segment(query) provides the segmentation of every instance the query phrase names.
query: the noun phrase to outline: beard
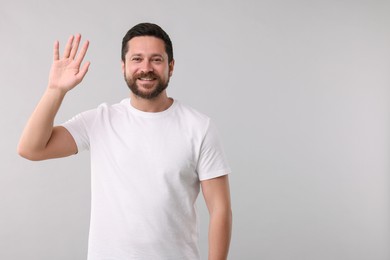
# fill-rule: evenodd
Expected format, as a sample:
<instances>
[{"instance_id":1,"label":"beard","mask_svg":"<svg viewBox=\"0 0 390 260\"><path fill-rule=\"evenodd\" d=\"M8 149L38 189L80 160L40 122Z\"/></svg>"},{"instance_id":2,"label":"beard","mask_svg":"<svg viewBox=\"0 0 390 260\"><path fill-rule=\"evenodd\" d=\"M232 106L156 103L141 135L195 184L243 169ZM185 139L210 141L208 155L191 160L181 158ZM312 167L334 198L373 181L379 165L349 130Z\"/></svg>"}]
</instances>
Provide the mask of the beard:
<instances>
[{"instance_id":1,"label":"beard","mask_svg":"<svg viewBox=\"0 0 390 260\"><path fill-rule=\"evenodd\" d=\"M159 96L167 87L169 82L169 76L168 78L165 82L157 75L153 72L151 72L145 73L142 72L137 74L132 77L127 77L126 73L124 74L124 78L129 88L133 93L136 96L141 98L150 100L155 98ZM157 84L155 82L151 83L147 83L144 85L147 85L156 84L155 86L149 86L145 87L139 86L135 81L140 78L149 78L157 80ZM144 91L140 88L147 88L148 90L149 91Z\"/></svg>"}]
</instances>

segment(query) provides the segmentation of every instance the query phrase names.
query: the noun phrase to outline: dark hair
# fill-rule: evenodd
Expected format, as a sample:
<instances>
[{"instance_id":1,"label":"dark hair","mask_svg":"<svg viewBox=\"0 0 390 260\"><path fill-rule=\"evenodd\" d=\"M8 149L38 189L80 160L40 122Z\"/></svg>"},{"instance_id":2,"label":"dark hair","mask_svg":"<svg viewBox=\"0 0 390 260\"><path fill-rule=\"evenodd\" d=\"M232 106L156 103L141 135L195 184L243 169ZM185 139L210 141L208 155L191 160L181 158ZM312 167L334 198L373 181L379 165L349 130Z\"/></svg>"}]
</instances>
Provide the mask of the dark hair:
<instances>
[{"instance_id":1,"label":"dark hair","mask_svg":"<svg viewBox=\"0 0 390 260\"><path fill-rule=\"evenodd\" d=\"M152 36L160 39L164 41L165 45L165 50L168 56L168 62L170 63L173 59L173 50L172 43L167 33L159 26L155 24L149 23L141 23L137 25L136 25L129 30L124 37L122 41L122 47L121 56L123 63L125 60L125 56L128 50L128 43L132 38L140 36Z\"/></svg>"}]
</instances>

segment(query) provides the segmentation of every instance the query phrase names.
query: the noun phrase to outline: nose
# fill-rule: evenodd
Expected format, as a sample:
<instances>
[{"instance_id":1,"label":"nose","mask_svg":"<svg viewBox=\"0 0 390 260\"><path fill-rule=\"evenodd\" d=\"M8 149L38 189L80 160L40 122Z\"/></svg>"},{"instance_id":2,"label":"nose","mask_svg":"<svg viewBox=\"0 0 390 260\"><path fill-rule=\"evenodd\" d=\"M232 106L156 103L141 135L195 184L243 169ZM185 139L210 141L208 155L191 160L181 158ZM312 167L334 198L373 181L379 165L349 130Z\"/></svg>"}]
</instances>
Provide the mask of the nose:
<instances>
[{"instance_id":1,"label":"nose","mask_svg":"<svg viewBox=\"0 0 390 260\"><path fill-rule=\"evenodd\" d=\"M153 72L153 68L151 63L148 59L144 59L144 60L141 65L141 71L145 73L152 72Z\"/></svg>"}]
</instances>

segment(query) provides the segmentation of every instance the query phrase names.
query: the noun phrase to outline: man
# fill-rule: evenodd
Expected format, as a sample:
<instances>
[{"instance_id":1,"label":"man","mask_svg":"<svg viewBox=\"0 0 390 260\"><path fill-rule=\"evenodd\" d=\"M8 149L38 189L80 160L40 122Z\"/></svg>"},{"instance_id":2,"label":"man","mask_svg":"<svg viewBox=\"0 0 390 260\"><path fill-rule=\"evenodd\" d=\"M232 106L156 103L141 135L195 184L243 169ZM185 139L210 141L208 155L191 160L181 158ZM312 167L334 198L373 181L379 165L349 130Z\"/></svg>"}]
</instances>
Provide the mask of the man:
<instances>
[{"instance_id":1,"label":"man","mask_svg":"<svg viewBox=\"0 0 390 260\"><path fill-rule=\"evenodd\" d=\"M53 127L53 121L66 93L80 83L88 71L89 62L81 65L88 48L88 41L84 43L79 51L81 35L71 36L66 44L64 52L60 58L58 40L54 45L54 58L47 89L30 118L21 137L18 149L20 155L31 160L39 160L69 156L84 150L91 150L92 190L91 215L88 254L88 260L171 259L199 259L197 220L195 202L201 187L210 214L209 233L209 260L227 259L231 230L231 211L228 178L229 168L223 153L215 128L208 117L167 96L166 89L174 68L171 38L157 25L143 22L129 30L122 41L122 69L125 80L131 90L130 97L112 106L104 104L95 109L81 113L62 125Z\"/></svg>"}]
</instances>

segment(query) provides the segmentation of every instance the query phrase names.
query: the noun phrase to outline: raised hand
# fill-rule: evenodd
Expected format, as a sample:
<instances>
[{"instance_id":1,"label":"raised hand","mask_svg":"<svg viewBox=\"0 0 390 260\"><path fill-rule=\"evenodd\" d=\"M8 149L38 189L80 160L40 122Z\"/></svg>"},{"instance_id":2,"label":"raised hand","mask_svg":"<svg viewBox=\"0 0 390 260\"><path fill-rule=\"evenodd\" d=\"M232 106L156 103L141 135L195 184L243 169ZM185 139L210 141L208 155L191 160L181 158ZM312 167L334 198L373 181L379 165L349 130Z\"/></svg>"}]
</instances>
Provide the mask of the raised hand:
<instances>
[{"instance_id":1,"label":"raised hand","mask_svg":"<svg viewBox=\"0 0 390 260\"><path fill-rule=\"evenodd\" d=\"M89 44L87 40L81 48L78 54L77 54L81 39L81 35L77 34L76 36L70 36L68 40L62 57L60 57L59 52L59 43L57 40L54 44L53 53L53 63L50 71L48 88L60 90L66 92L74 88L78 84L82 81L88 70L90 62L86 62L81 68L81 64L86 54Z\"/></svg>"}]
</instances>

